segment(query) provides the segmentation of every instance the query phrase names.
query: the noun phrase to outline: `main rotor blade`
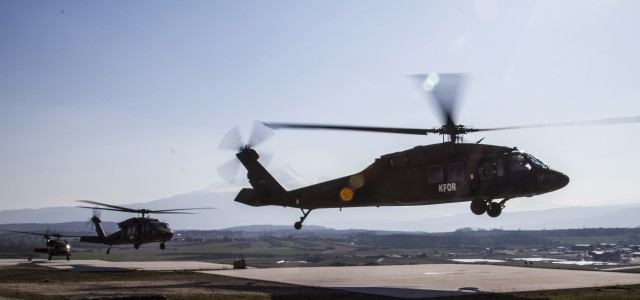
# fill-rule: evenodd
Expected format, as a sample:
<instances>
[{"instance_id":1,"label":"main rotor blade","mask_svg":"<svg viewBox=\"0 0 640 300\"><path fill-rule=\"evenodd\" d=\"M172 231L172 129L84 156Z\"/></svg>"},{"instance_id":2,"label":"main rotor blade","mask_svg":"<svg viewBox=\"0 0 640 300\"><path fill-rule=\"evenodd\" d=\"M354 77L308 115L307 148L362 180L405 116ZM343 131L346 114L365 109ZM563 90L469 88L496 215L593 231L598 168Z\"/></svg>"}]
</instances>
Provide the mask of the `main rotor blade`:
<instances>
[{"instance_id":1,"label":"main rotor blade","mask_svg":"<svg viewBox=\"0 0 640 300\"><path fill-rule=\"evenodd\" d=\"M140 209L131 209L126 211L124 210L112 208L107 208L103 207L98 209L111 211L126 212L135 213L142 214L140 213L148 214L152 213L157 214L159 214L180 213L181 212L166 212L162 210L156 211L152 210ZM91 209L96 207L93 207L77 206L81 208L86 208ZM183 214L195 214L193 213L182 213Z\"/></svg>"},{"instance_id":2,"label":"main rotor blade","mask_svg":"<svg viewBox=\"0 0 640 300\"><path fill-rule=\"evenodd\" d=\"M617 124L640 123L640 116L635 116L633 117L627 117L615 118L603 119L580 121L576 121L562 122L528 125L516 126L498 127L494 128L474 129L477 131L491 131L506 130L523 129L532 128L555 127L582 126L608 125Z\"/></svg>"},{"instance_id":3,"label":"main rotor blade","mask_svg":"<svg viewBox=\"0 0 640 300\"><path fill-rule=\"evenodd\" d=\"M108 207L113 209L99 208L102 209L107 210L111 210L127 212L132 212L136 214L137 210L129 208L113 205L98 202L89 200L78 200L76 201L91 204ZM90 208L88 207L81 207L84 208ZM92 209L96 207L91 207Z\"/></svg>"},{"instance_id":4,"label":"main rotor blade","mask_svg":"<svg viewBox=\"0 0 640 300\"><path fill-rule=\"evenodd\" d=\"M292 123L263 123L268 127L275 129L313 129L336 130L361 131L370 132L375 132L392 133L401 134L424 135L439 133L438 129L426 129L404 128L376 127L361 126L341 125L308 124Z\"/></svg>"},{"instance_id":5,"label":"main rotor blade","mask_svg":"<svg viewBox=\"0 0 640 300\"><path fill-rule=\"evenodd\" d=\"M215 209L217 208L207 207L201 207L199 208L188 208L174 209L154 210L145 210L147 213L162 214L176 213L189 214L195 214L197 213L185 212L179 212L181 211L194 210L211 209Z\"/></svg>"},{"instance_id":6,"label":"main rotor blade","mask_svg":"<svg viewBox=\"0 0 640 300\"><path fill-rule=\"evenodd\" d=\"M138 213L138 210L133 209L129 209L125 210L117 208L99 207L98 207L78 206L76 206L80 208L93 209L104 210L121 212Z\"/></svg>"},{"instance_id":7,"label":"main rotor blade","mask_svg":"<svg viewBox=\"0 0 640 300\"><path fill-rule=\"evenodd\" d=\"M79 237L81 236L76 236L64 235L57 233L53 234L49 233L43 233L27 232L21 231L5 230L1 230L4 231L16 233L28 234L44 236L50 236L58 238L63 237Z\"/></svg>"},{"instance_id":8,"label":"main rotor blade","mask_svg":"<svg viewBox=\"0 0 640 300\"><path fill-rule=\"evenodd\" d=\"M135 213L146 214L152 213L157 214L180 213L185 214L192 214L194 213L182 212L177 212L180 211L190 210L207 209L216 209L211 207L193 208L183 208L173 209L155 210L139 209L135 209L118 206L107 204L89 200L78 200L78 202L88 203L96 205L107 206L105 207L100 207L97 209L105 210L125 212ZM79 206L77 207L91 209L96 209L96 207Z\"/></svg>"},{"instance_id":9,"label":"main rotor blade","mask_svg":"<svg viewBox=\"0 0 640 300\"><path fill-rule=\"evenodd\" d=\"M440 111L442 119L446 126L455 126L456 124L455 119L456 109L458 101L458 96L464 81L465 75L456 73L431 73L429 74L419 74L410 76L414 81L422 92L427 92L433 97Z\"/></svg>"},{"instance_id":10,"label":"main rotor blade","mask_svg":"<svg viewBox=\"0 0 640 300\"><path fill-rule=\"evenodd\" d=\"M47 233L43 233L27 232L22 231L6 230L1 230L3 231L17 233L30 234L34 235L38 235L43 236L48 235Z\"/></svg>"}]
</instances>

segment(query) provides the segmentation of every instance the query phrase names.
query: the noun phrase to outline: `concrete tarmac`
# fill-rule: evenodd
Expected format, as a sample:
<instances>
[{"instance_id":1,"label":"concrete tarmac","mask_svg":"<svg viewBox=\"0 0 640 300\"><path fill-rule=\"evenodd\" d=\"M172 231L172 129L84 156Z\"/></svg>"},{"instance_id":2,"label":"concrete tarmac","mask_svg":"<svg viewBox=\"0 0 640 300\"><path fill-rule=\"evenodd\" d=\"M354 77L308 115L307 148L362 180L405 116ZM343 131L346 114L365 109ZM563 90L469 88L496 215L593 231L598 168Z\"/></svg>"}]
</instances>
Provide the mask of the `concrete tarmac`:
<instances>
[{"instance_id":1,"label":"concrete tarmac","mask_svg":"<svg viewBox=\"0 0 640 300\"><path fill-rule=\"evenodd\" d=\"M478 264L440 264L342 267L313 267L277 268L233 270L231 265L189 261L112 262L99 260L33 260L38 265L79 272L148 270L149 271L170 271L187 270L232 277L291 284L301 286L317 287L404 298L422 298L461 295L477 293L495 293L596 287L640 284L640 274L596 271L584 271L502 266ZM9 266L29 262L25 260L6 260L2 259L0 266Z\"/></svg>"},{"instance_id":2,"label":"concrete tarmac","mask_svg":"<svg viewBox=\"0 0 640 300\"><path fill-rule=\"evenodd\" d=\"M364 266L350 267L318 267L205 271L205 273L259 280L279 282L299 285L334 289L404 298L421 298L463 295L474 293L497 293L525 291L547 290L640 284L640 274L592 271L584 271L486 265L464 264L429 264L425 265Z\"/></svg>"},{"instance_id":3,"label":"concrete tarmac","mask_svg":"<svg viewBox=\"0 0 640 300\"><path fill-rule=\"evenodd\" d=\"M69 261L63 260L34 260L30 262L26 260L14 259L1 259L0 266L9 266L16 265L20 263L35 263L42 266L79 272L98 272L103 271L108 272L145 270L146 271L181 271L218 270L233 269L233 265L211 263L191 261L148 261L144 262L138 261L113 262L100 260L73 260Z\"/></svg>"}]
</instances>

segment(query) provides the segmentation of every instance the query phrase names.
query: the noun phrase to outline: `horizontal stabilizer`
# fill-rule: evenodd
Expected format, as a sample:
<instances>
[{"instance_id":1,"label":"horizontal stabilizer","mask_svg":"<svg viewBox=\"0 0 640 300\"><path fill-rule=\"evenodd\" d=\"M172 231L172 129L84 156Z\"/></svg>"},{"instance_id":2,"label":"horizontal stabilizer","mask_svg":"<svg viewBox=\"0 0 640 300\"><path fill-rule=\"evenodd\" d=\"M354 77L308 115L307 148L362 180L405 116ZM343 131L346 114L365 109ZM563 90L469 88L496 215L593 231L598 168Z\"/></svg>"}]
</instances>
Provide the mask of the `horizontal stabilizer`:
<instances>
[{"instance_id":1,"label":"horizontal stabilizer","mask_svg":"<svg viewBox=\"0 0 640 300\"><path fill-rule=\"evenodd\" d=\"M261 202L262 198L256 194L254 189L248 188L243 188L238 194L235 199L236 202L239 202L247 205L254 206L262 206L269 205L269 204Z\"/></svg>"}]
</instances>

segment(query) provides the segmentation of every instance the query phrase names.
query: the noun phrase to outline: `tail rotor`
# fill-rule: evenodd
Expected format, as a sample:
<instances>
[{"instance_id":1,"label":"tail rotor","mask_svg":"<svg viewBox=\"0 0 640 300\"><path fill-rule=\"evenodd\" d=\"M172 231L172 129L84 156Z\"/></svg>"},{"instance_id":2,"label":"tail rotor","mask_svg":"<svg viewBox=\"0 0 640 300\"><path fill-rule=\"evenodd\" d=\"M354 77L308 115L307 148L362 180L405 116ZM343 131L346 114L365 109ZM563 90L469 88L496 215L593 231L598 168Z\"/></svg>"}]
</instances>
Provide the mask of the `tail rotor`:
<instances>
[{"instance_id":1,"label":"tail rotor","mask_svg":"<svg viewBox=\"0 0 640 300\"><path fill-rule=\"evenodd\" d=\"M218 145L218 150L228 150L235 151L239 153L247 151L262 144L274 135L274 131L263 124L262 122L255 121L253 125L251 133L248 140L243 139L240 130L237 126L228 131ZM240 162L236 157L217 167L219 176L227 182L232 183L237 179L240 165ZM268 165L274 155L267 154L265 155L261 155L261 161L264 165Z\"/></svg>"},{"instance_id":2,"label":"tail rotor","mask_svg":"<svg viewBox=\"0 0 640 300\"><path fill-rule=\"evenodd\" d=\"M95 231L95 219L100 220L102 211L100 208L96 207L92 209L92 217L88 219L86 224L85 225L85 229L87 229L87 231Z\"/></svg>"}]
</instances>

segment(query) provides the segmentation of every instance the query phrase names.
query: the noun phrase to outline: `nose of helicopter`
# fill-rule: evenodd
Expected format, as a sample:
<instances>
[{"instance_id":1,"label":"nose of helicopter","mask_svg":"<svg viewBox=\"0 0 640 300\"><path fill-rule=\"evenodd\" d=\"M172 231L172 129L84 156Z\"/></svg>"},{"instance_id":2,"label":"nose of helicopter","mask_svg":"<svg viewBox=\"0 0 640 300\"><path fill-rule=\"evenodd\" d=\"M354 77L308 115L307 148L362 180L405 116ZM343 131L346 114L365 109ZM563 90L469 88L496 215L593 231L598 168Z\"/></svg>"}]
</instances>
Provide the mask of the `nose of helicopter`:
<instances>
[{"instance_id":1,"label":"nose of helicopter","mask_svg":"<svg viewBox=\"0 0 640 300\"><path fill-rule=\"evenodd\" d=\"M568 176L561 172L549 169L540 176L539 177L539 185L547 190L547 192L558 190L564 187L568 184L570 180Z\"/></svg>"},{"instance_id":2,"label":"nose of helicopter","mask_svg":"<svg viewBox=\"0 0 640 300\"><path fill-rule=\"evenodd\" d=\"M173 236L173 232L170 230L164 230L161 232L161 236L163 240L167 241L171 240Z\"/></svg>"}]
</instances>

